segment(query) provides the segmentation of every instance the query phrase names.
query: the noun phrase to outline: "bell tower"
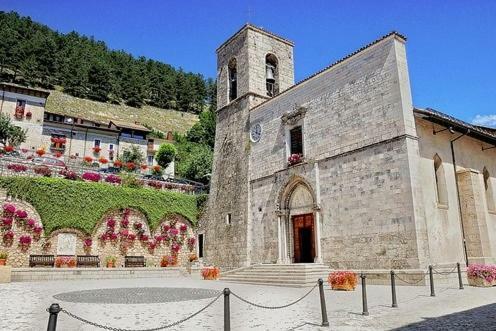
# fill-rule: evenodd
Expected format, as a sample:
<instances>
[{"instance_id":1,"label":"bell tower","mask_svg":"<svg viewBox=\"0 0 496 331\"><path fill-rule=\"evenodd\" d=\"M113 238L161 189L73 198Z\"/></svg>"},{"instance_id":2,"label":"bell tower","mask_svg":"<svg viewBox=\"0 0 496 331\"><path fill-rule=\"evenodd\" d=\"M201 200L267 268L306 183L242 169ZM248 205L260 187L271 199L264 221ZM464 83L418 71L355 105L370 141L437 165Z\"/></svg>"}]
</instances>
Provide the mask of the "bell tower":
<instances>
[{"instance_id":1,"label":"bell tower","mask_svg":"<svg viewBox=\"0 0 496 331\"><path fill-rule=\"evenodd\" d=\"M210 194L206 212L202 224L205 234L205 258L207 262L224 268L231 268L250 264L251 241L250 237L251 217L249 213L250 195L249 185L250 161L250 140L249 136L250 110L257 105L281 92L294 84L293 53L293 43L248 23L244 26L217 49L217 101L216 132Z\"/></svg>"}]
</instances>

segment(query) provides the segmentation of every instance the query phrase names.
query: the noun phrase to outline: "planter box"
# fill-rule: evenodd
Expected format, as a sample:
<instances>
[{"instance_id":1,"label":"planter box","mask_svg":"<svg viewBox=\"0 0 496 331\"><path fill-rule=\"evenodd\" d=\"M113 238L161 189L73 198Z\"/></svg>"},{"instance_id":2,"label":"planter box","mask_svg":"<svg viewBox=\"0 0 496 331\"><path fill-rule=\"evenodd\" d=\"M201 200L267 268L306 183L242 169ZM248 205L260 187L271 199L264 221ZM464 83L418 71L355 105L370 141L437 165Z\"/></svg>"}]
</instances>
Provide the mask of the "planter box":
<instances>
[{"instance_id":1,"label":"planter box","mask_svg":"<svg viewBox=\"0 0 496 331\"><path fill-rule=\"evenodd\" d=\"M11 281L11 274L12 270L11 266L0 266L0 283L10 283Z\"/></svg>"},{"instance_id":2,"label":"planter box","mask_svg":"<svg viewBox=\"0 0 496 331\"><path fill-rule=\"evenodd\" d=\"M470 286L481 287L491 287L496 285L496 280L495 280L491 282L487 282L485 279L477 277L468 277L468 282Z\"/></svg>"}]
</instances>

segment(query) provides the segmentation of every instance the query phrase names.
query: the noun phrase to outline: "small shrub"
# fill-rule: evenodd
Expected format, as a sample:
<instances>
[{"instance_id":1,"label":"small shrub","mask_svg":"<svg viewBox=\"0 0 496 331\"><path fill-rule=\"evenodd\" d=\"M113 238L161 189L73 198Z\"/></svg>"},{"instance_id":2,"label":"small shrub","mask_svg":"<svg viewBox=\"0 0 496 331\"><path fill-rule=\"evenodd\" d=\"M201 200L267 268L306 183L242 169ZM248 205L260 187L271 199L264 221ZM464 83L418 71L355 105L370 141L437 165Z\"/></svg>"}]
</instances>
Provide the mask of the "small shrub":
<instances>
[{"instance_id":1,"label":"small shrub","mask_svg":"<svg viewBox=\"0 0 496 331\"><path fill-rule=\"evenodd\" d=\"M34 171L35 173L44 177L51 177L52 173L52 171L47 166L41 165L39 165L34 167Z\"/></svg>"},{"instance_id":2,"label":"small shrub","mask_svg":"<svg viewBox=\"0 0 496 331\"><path fill-rule=\"evenodd\" d=\"M65 179L72 180L78 180L79 178L79 176L73 171L68 170L64 169L59 172L60 176L61 174Z\"/></svg>"},{"instance_id":3,"label":"small shrub","mask_svg":"<svg viewBox=\"0 0 496 331\"><path fill-rule=\"evenodd\" d=\"M118 176L111 174L105 178L105 182L115 184L120 184L121 182L121 178Z\"/></svg>"},{"instance_id":4,"label":"small shrub","mask_svg":"<svg viewBox=\"0 0 496 331\"><path fill-rule=\"evenodd\" d=\"M12 171L15 172L19 173L20 172L24 172L28 169L26 165L20 164L8 164L7 167L7 169Z\"/></svg>"},{"instance_id":5,"label":"small shrub","mask_svg":"<svg viewBox=\"0 0 496 331\"><path fill-rule=\"evenodd\" d=\"M496 280L496 265L473 264L472 264L470 264L467 269L467 276L470 278L479 278L483 279L487 282L490 283Z\"/></svg>"},{"instance_id":6,"label":"small shrub","mask_svg":"<svg viewBox=\"0 0 496 331\"><path fill-rule=\"evenodd\" d=\"M130 173L126 174L123 173L121 176L121 185L124 187L136 188L140 188L143 187L144 183L141 179L137 178L135 175L131 174Z\"/></svg>"},{"instance_id":7,"label":"small shrub","mask_svg":"<svg viewBox=\"0 0 496 331\"><path fill-rule=\"evenodd\" d=\"M84 172L86 173L83 173L82 178L84 180L94 182L99 182L101 178L101 175L97 173L88 172Z\"/></svg>"}]
</instances>

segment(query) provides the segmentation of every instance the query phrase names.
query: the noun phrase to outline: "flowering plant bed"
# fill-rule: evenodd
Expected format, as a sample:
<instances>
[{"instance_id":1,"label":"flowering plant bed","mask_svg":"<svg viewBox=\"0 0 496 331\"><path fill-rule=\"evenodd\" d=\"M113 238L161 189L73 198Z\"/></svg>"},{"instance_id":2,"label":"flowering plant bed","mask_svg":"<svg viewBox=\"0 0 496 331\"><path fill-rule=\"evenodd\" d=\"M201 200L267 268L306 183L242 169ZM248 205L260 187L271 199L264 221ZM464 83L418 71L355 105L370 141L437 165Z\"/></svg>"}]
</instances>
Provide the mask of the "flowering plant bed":
<instances>
[{"instance_id":1,"label":"flowering plant bed","mask_svg":"<svg viewBox=\"0 0 496 331\"><path fill-rule=\"evenodd\" d=\"M333 290L343 290L350 291L354 290L357 284L357 277L356 273L348 271L338 271L329 273L328 282Z\"/></svg>"},{"instance_id":2,"label":"flowering plant bed","mask_svg":"<svg viewBox=\"0 0 496 331\"><path fill-rule=\"evenodd\" d=\"M102 164L106 164L108 163L108 159L104 158L106 157L101 157L97 160Z\"/></svg>"},{"instance_id":3,"label":"flowering plant bed","mask_svg":"<svg viewBox=\"0 0 496 331\"><path fill-rule=\"evenodd\" d=\"M15 172L19 173L20 172L24 172L28 169L26 165L20 164L8 164L7 167L7 169L12 171Z\"/></svg>"},{"instance_id":4,"label":"flowering plant bed","mask_svg":"<svg viewBox=\"0 0 496 331\"><path fill-rule=\"evenodd\" d=\"M490 287L496 285L496 265L472 264L467 267L467 273L468 281L470 286L485 287Z\"/></svg>"},{"instance_id":5,"label":"flowering plant bed","mask_svg":"<svg viewBox=\"0 0 496 331\"><path fill-rule=\"evenodd\" d=\"M73 268L77 266L76 258L72 256L57 256L55 260L55 267L58 268L62 268L66 267L69 268Z\"/></svg>"},{"instance_id":6,"label":"flowering plant bed","mask_svg":"<svg viewBox=\"0 0 496 331\"><path fill-rule=\"evenodd\" d=\"M34 167L34 171L35 173L44 177L51 177L52 173L52 172L49 167L42 165L38 165Z\"/></svg>"},{"instance_id":7,"label":"flowering plant bed","mask_svg":"<svg viewBox=\"0 0 496 331\"><path fill-rule=\"evenodd\" d=\"M116 175L110 174L105 178L105 182L113 184L119 184L121 183L121 179L120 177Z\"/></svg>"},{"instance_id":8,"label":"flowering plant bed","mask_svg":"<svg viewBox=\"0 0 496 331\"><path fill-rule=\"evenodd\" d=\"M101 175L97 173L85 172L84 174L83 172L82 179L84 180L94 182L99 182L101 178Z\"/></svg>"},{"instance_id":9,"label":"flowering plant bed","mask_svg":"<svg viewBox=\"0 0 496 331\"><path fill-rule=\"evenodd\" d=\"M219 278L220 274L220 269L217 267L206 267L202 269L201 273L204 280L215 280Z\"/></svg>"}]
</instances>

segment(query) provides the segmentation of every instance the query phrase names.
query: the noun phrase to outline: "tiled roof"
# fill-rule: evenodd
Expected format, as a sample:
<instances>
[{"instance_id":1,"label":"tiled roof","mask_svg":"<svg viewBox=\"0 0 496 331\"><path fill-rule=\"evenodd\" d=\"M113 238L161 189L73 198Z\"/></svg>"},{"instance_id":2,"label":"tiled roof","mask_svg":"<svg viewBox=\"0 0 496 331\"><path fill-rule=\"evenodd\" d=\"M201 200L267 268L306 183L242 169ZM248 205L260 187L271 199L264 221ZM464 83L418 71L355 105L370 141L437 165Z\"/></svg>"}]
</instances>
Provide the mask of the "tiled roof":
<instances>
[{"instance_id":1,"label":"tiled roof","mask_svg":"<svg viewBox=\"0 0 496 331\"><path fill-rule=\"evenodd\" d=\"M0 82L0 90L2 90L6 88L10 88L19 89L26 91L37 92L43 94L46 98L50 93L50 91L44 89L38 88L34 88L21 85L12 83L4 82Z\"/></svg>"},{"instance_id":2,"label":"tiled roof","mask_svg":"<svg viewBox=\"0 0 496 331\"><path fill-rule=\"evenodd\" d=\"M447 127L452 127L453 129L462 133L468 132L467 135L486 142L492 144L496 144L496 130L491 128L487 128L482 126L477 126L466 122L441 112L431 108L420 109L418 108L414 108L415 115L420 116L425 119L440 125Z\"/></svg>"},{"instance_id":3,"label":"tiled roof","mask_svg":"<svg viewBox=\"0 0 496 331\"><path fill-rule=\"evenodd\" d=\"M112 120L110 122L114 124L116 127L123 128L133 129L136 130L148 132L151 132L151 130L144 126L140 124L124 122L120 121Z\"/></svg>"},{"instance_id":4,"label":"tiled roof","mask_svg":"<svg viewBox=\"0 0 496 331\"><path fill-rule=\"evenodd\" d=\"M294 85L283 91L279 94L272 98L265 101L261 103L252 109L257 108L284 94L303 83L324 72L341 63L359 53L365 50L387 38L391 36L395 36L405 41L408 39L405 36L395 31L389 33L364 46L352 53L344 57L329 65L309 76L298 82Z\"/></svg>"}]
</instances>

